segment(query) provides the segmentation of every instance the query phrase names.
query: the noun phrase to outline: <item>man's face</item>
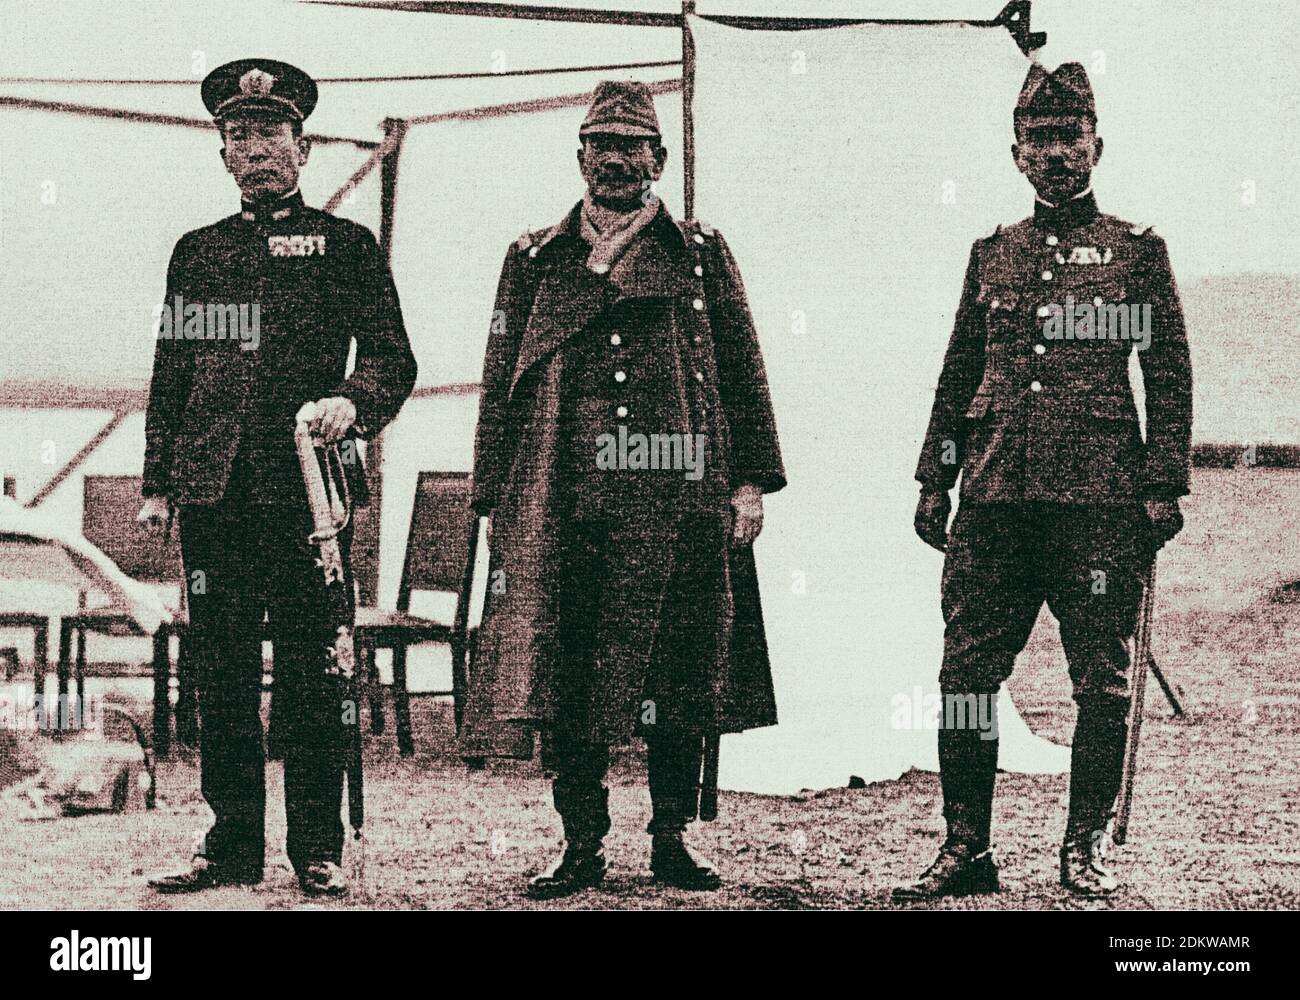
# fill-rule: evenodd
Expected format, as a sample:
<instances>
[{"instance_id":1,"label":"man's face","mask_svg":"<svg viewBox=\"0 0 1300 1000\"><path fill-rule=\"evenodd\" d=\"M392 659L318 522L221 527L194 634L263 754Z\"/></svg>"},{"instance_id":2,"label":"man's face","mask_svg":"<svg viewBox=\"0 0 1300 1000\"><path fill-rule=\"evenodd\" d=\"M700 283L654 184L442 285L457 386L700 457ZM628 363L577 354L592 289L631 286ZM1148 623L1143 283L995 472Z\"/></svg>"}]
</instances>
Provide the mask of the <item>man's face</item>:
<instances>
[{"instance_id":1,"label":"man's face","mask_svg":"<svg viewBox=\"0 0 1300 1000\"><path fill-rule=\"evenodd\" d=\"M301 167L306 163L309 151L309 140L295 136L292 124L285 119L261 115L234 116L224 123L222 157L227 169L235 179L246 199L253 201L276 197L289 192L297 185Z\"/></svg>"},{"instance_id":2,"label":"man's face","mask_svg":"<svg viewBox=\"0 0 1300 1000\"><path fill-rule=\"evenodd\" d=\"M1055 205L1066 201L1088 188L1091 173L1101 156L1103 145L1090 119L1077 116L1027 116L1016 123L1017 142L1011 148L1019 171L1025 175L1041 199Z\"/></svg>"},{"instance_id":3,"label":"man's face","mask_svg":"<svg viewBox=\"0 0 1300 1000\"><path fill-rule=\"evenodd\" d=\"M586 136L578 153L579 166L593 198L599 203L618 209L635 208L647 203L651 183L661 177L668 153L655 138L633 137L601 133Z\"/></svg>"}]
</instances>

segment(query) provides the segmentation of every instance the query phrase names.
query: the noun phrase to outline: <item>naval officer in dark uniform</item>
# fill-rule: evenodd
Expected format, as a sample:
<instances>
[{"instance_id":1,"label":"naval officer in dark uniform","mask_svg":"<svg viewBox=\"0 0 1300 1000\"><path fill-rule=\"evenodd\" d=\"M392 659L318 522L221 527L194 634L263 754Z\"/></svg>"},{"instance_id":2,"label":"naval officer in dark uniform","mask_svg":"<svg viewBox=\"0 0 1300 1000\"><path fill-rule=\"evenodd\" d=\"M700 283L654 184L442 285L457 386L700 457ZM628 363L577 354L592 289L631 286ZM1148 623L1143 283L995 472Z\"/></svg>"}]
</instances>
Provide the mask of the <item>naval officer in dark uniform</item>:
<instances>
[{"instance_id":1,"label":"naval officer in dark uniform","mask_svg":"<svg viewBox=\"0 0 1300 1000\"><path fill-rule=\"evenodd\" d=\"M1127 640L1134 632L1143 579L1154 552L1182 527L1178 498L1188 493L1192 407L1190 360L1179 298L1164 242L1150 229L1099 212L1089 178L1102 152L1091 88L1083 67L1071 62L1050 73L1032 64L1015 109L1013 156L1037 194L1033 216L975 242L916 475L922 486L914 524L922 540L947 553L941 586L946 639L940 681L946 704L938 750L947 837L932 867L895 895L903 900L996 890L999 880L990 845L990 821L997 760L996 731L965 724L955 706L996 698L1045 601L1059 623L1077 706L1067 825L1060 857L1062 884L1077 895L1107 895L1117 887L1102 858L1106 829L1121 777L1129 704ZM1146 437L1141 434L1127 367L1136 350L1145 385ZM950 531L948 493L961 472L961 504Z\"/></svg>"},{"instance_id":2,"label":"naval officer in dark uniform","mask_svg":"<svg viewBox=\"0 0 1300 1000\"><path fill-rule=\"evenodd\" d=\"M345 707L335 679L326 675L332 637L324 579L308 537L313 527L293 440L296 411L308 401L317 403L313 432L355 457L355 438L376 435L396 414L414 386L416 369L389 269L372 233L361 225L305 206L297 182L310 150L301 127L318 100L315 82L299 69L271 59L246 59L220 66L202 82L202 98L221 132L223 161L243 194L240 212L181 237L171 256L146 420L142 521L158 530L178 517L190 612L188 642L198 669L202 790L215 819L189 869L151 882L161 892L188 892L225 884L257 883L264 871L265 755L260 717L262 616L268 613L273 642L277 713L284 722L284 779L290 860L308 894L338 894L347 888L339 868L343 841L341 810ZM359 462L352 462L354 496L362 484ZM355 364L349 376L346 363L355 343Z\"/></svg>"},{"instance_id":3,"label":"naval officer in dark uniform","mask_svg":"<svg viewBox=\"0 0 1300 1000\"><path fill-rule=\"evenodd\" d=\"M716 869L687 847L682 833L696 813L704 735L775 724L774 702L751 546L763 523L763 496L786 483L763 364L738 268L721 234L695 221L675 221L651 189L667 159L651 95L644 83L606 82L599 86L580 132L579 165L588 193L559 224L512 244L505 259L486 353L474 468L474 507L491 518L492 579L464 723L467 751L495 753L494 733L515 728L531 753L531 730L537 728L567 844L553 864L530 882L531 896L560 897L600 883L607 869L601 842L611 826L604 779L611 746L639 733L647 740L652 874L662 884L697 890L719 885Z\"/></svg>"}]
</instances>

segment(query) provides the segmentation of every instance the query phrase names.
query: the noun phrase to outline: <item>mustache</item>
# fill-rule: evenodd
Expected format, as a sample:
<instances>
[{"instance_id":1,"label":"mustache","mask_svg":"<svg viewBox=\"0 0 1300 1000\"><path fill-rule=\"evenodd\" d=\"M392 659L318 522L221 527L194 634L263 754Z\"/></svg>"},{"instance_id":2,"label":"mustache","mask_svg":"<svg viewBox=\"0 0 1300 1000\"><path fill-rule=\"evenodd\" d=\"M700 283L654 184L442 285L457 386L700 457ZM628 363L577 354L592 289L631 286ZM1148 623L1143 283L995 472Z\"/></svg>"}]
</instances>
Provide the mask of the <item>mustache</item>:
<instances>
[{"instance_id":1,"label":"mustache","mask_svg":"<svg viewBox=\"0 0 1300 1000\"><path fill-rule=\"evenodd\" d=\"M597 178L601 180L634 180L640 177L641 172L623 164L613 163L597 166L595 173Z\"/></svg>"}]
</instances>

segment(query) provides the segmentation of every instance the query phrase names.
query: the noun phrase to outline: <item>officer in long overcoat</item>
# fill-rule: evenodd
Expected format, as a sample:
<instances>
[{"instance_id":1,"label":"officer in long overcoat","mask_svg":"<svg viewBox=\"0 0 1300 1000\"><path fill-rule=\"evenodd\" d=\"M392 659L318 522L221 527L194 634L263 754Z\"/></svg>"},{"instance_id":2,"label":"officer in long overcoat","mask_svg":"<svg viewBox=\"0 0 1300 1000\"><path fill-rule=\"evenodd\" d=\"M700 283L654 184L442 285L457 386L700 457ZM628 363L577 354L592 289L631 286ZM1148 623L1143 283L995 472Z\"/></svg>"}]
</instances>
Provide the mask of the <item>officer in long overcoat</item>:
<instances>
[{"instance_id":1,"label":"officer in long overcoat","mask_svg":"<svg viewBox=\"0 0 1300 1000\"><path fill-rule=\"evenodd\" d=\"M579 163L588 193L560 223L512 243L504 261L486 353L474 464L474 508L491 519L491 578L466 715L465 751L474 754L531 752L536 728L567 843L555 862L529 884L532 896L555 897L598 884L606 871L602 842L610 824L604 780L611 746L640 733L648 744L653 874L662 883L703 890L718 885L717 871L686 846L682 832L696 811L704 736L775 724L775 709L751 546L762 525L762 496L786 483L763 363L737 265L720 233L696 221L675 221L652 190L666 159L651 95L643 83L605 82L598 87L580 133Z\"/></svg>"},{"instance_id":2,"label":"officer in long overcoat","mask_svg":"<svg viewBox=\"0 0 1300 1000\"><path fill-rule=\"evenodd\" d=\"M343 727L350 712L328 667L333 635L325 580L311 543L312 521L293 439L296 412L307 401L318 404L313 433L340 446L356 495L362 481L354 438L375 435L396 415L414 385L416 367L387 263L369 229L304 205L297 180L311 148L301 129L317 100L316 83L300 69L275 60L246 58L214 69L202 83L202 97L222 133L222 158L244 196L240 212L180 237L171 256L146 415L142 521L158 530L178 519L191 623L185 640L198 670L202 790L215 818L189 868L150 883L159 891L176 893L260 881L264 871L265 757L261 719L263 617L267 614L273 642L276 713L282 723L288 855L306 893L337 894L346 888L339 866L342 849ZM355 365L348 375L349 351L355 343Z\"/></svg>"},{"instance_id":3,"label":"officer in long overcoat","mask_svg":"<svg viewBox=\"0 0 1300 1000\"><path fill-rule=\"evenodd\" d=\"M946 638L940 680L945 703L938 750L948 835L935 861L915 883L896 891L904 899L997 890L998 876L990 845L991 810L997 761L995 701L1045 602L1058 620L1077 705L1067 824L1060 857L1062 883L1077 895L1106 895L1117 883L1103 865L1105 833L1121 777L1129 702L1129 640L1152 554L1183 525L1177 500L1188 492L1192 406L1190 361L1180 303L1164 241L1149 228L1098 212L1090 177L1101 153L1092 91L1084 67L1071 62L1050 73L1035 62L1027 75L1014 114L1014 159L1037 193L1033 216L975 242L916 474L921 486L915 528L925 542L947 552L941 585ZM1129 380L1129 358L1136 352L1145 385L1146 433L1144 441ZM950 531L948 493L961 472L961 503Z\"/></svg>"}]
</instances>

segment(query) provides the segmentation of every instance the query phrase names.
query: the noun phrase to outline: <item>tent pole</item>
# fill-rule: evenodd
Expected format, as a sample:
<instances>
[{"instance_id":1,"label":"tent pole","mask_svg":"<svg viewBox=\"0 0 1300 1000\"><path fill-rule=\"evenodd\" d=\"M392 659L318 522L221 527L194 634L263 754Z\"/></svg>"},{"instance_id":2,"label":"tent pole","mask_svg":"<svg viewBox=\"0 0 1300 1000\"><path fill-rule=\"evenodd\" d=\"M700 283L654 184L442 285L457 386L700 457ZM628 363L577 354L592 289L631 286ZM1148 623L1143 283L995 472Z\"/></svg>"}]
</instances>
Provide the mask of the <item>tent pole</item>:
<instances>
[{"instance_id":1,"label":"tent pole","mask_svg":"<svg viewBox=\"0 0 1300 1000\"><path fill-rule=\"evenodd\" d=\"M22 505L29 510L38 507L82 465L121 425L132 411L119 409L114 411L107 422L29 499Z\"/></svg>"},{"instance_id":2,"label":"tent pole","mask_svg":"<svg viewBox=\"0 0 1300 1000\"><path fill-rule=\"evenodd\" d=\"M382 430L369 443L367 449L367 485L370 498L368 507L363 515L356 518L354 572L362 605L377 605L378 599L384 468ZM383 122L384 144L392 147L382 158L380 165L380 220L379 243L387 265L391 268L397 171L398 163L407 123L399 119L387 119Z\"/></svg>"},{"instance_id":3,"label":"tent pole","mask_svg":"<svg viewBox=\"0 0 1300 1000\"><path fill-rule=\"evenodd\" d=\"M684 218L695 217L695 145L693 111L693 104L695 81L695 47L688 20L696 11L696 0L682 0L682 76L683 124Z\"/></svg>"}]
</instances>

